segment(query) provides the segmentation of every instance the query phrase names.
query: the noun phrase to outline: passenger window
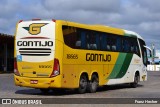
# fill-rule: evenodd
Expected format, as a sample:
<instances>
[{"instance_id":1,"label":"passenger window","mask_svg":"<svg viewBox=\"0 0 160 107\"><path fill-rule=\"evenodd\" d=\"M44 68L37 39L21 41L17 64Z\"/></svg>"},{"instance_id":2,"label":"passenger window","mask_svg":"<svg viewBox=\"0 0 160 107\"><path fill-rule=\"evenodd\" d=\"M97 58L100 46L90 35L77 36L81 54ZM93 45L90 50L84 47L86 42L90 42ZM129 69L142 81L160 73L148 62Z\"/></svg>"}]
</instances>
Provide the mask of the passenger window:
<instances>
[{"instance_id":1,"label":"passenger window","mask_svg":"<svg viewBox=\"0 0 160 107\"><path fill-rule=\"evenodd\" d=\"M90 38L90 42L89 45L91 50L96 50L97 49L96 40L96 35L93 34L93 32L91 32L89 38L90 36L89 40Z\"/></svg>"},{"instance_id":2,"label":"passenger window","mask_svg":"<svg viewBox=\"0 0 160 107\"><path fill-rule=\"evenodd\" d=\"M86 35L87 39L87 49L94 50L98 50L99 44L99 38L98 34L95 33L97 32L89 31L87 33L87 37Z\"/></svg>"},{"instance_id":3,"label":"passenger window","mask_svg":"<svg viewBox=\"0 0 160 107\"><path fill-rule=\"evenodd\" d=\"M100 33L100 50L105 51L114 51L121 52L122 50L122 38L119 36L111 34L105 33Z\"/></svg>"},{"instance_id":4,"label":"passenger window","mask_svg":"<svg viewBox=\"0 0 160 107\"><path fill-rule=\"evenodd\" d=\"M116 51L116 42L115 38L111 35L109 35L108 38L107 45L107 49L111 51Z\"/></svg>"},{"instance_id":5,"label":"passenger window","mask_svg":"<svg viewBox=\"0 0 160 107\"><path fill-rule=\"evenodd\" d=\"M140 55L139 48L137 40L137 38L132 38L131 43L131 49L132 53L134 53L138 55L139 57Z\"/></svg>"},{"instance_id":6,"label":"passenger window","mask_svg":"<svg viewBox=\"0 0 160 107\"><path fill-rule=\"evenodd\" d=\"M121 37L117 36L116 39L116 51L121 52L122 52L122 41Z\"/></svg>"},{"instance_id":7,"label":"passenger window","mask_svg":"<svg viewBox=\"0 0 160 107\"><path fill-rule=\"evenodd\" d=\"M64 40L65 44L72 48L75 48L77 46L75 45L78 38L77 37L77 32L76 28L72 27L64 26L62 27L64 38ZM78 44L77 43L77 45L78 45Z\"/></svg>"},{"instance_id":8,"label":"passenger window","mask_svg":"<svg viewBox=\"0 0 160 107\"><path fill-rule=\"evenodd\" d=\"M124 37L122 37L118 35L106 33L95 31L85 29L77 28L68 26L64 26L62 27L63 33L64 41L66 45L72 48L77 49L97 50L104 51L122 52L130 53L134 53L140 56L140 53L138 43L136 38Z\"/></svg>"},{"instance_id":9,"label":"passenger window","mask_svg":"<svg viewBox=\"0 0 160 107\"><path fill-rule=\"evenodd\" d=\"M75 45L76 49L81 49L81 36L79 32L77 35L77 39Z\"/></svg>"},{"instance_id":10,"label":"passenger window","mask_svg":"<svg viewBox=\"0 0 160 107\"><path fill-rule=\"evenodd\" d=\"M112 49L111 47L112 51L116 51L117 50L116 43L116 38L111 35L111 39L110 42Z\"/></svg>"},{"instance_id":11,"label":"passenger window","mask_svg":"<svg viewBox=\"0 0 160 107\"><path fill-rule=\"evenodd\" d=\"M123 52L128 52L126 53L131 52L131 47L130 42L128 37L124 37L123 40Z\"/></svg>"},{"instance_id":12,"label":"passenger window","mask_svg":"<svg viewBox=\"0 0 160 107\"><path fill-rule=\"evenodd\" d=\"M108 44L107 45L108 41L107 34L103 33L101 33L100 36L100 47L102 48L99 48L103 51L110 50L110 48Z\"/></svg>"}]
</instances>

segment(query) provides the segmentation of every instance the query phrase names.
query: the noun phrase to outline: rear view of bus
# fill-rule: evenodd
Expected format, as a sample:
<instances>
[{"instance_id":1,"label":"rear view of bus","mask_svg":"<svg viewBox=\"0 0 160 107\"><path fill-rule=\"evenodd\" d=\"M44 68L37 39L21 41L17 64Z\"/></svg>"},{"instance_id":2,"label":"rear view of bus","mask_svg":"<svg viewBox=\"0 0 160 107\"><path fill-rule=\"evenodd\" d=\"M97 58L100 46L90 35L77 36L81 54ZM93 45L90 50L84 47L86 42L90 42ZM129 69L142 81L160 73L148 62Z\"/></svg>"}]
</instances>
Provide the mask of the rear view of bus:
<instances>
[{"instance_id":1,"label":"rear view of bus","mask_svg":"<svg viewBox=\"0 0 160 107\"><path fill-rule=\"evenodd\" d=\"M55 56L55 21L53 20L49 21L33 20L31 21L20 21L17 25L15 37L15 44L14 59L14 72L15 84L18 86L30 87L44 89L44 88L55 87L60 87L59 81L58 83L57 81L61 78L59 77L60 71L59 61Z\"/></svg>"}]
</instances>

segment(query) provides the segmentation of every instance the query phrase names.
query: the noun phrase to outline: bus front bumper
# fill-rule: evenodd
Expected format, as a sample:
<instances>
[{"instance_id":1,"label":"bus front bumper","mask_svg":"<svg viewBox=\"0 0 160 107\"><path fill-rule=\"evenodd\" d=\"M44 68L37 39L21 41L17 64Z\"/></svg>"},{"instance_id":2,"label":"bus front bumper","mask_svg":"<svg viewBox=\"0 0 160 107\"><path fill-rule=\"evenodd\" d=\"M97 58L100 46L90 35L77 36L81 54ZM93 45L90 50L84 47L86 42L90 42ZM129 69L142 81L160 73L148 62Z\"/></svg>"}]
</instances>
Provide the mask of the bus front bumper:
<instances>
[{"instance_id":1,"label":"bus front bumper","mask_svg":"<svg viewBox=\"0 0 160 107\"><path fill-rule=\"evenodd\" d=\"M60 75L52 78L36 78L22 77L15 75L14 74L14 79L16 87L17 86L25 87L38 88L61 88L61 80Z\"/></svg>"}]
</instances>

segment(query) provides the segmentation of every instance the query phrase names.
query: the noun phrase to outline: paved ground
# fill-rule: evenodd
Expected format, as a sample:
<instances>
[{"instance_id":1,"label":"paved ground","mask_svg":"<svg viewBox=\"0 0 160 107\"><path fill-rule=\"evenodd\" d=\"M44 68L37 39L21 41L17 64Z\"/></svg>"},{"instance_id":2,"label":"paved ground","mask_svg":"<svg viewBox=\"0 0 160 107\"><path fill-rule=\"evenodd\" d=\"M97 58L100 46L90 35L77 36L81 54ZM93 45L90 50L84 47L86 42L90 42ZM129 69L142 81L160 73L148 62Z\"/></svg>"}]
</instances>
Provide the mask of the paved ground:
<instances>
[{"instance_id":1,"label":"paved ground","mask_svg":"<svg viewBox=\"0 0 160 107\"><path fill-rule=\"evenodd\" d=\"M26 88L22 87L18 87L14 85L13 76L13 74L0 74L0 98L160 98L160 72L148 72L148 81L146 82L141 82L137 88L130 88L129 85L126 84L122 85L116 85L112 86L100 87L96 93L77 94L76 91L70 90L56 92L52 92L52 91L48 94L42 94L38 89ZM79 106L78 104L77 106Z\"/></svg>"}]
</instances>

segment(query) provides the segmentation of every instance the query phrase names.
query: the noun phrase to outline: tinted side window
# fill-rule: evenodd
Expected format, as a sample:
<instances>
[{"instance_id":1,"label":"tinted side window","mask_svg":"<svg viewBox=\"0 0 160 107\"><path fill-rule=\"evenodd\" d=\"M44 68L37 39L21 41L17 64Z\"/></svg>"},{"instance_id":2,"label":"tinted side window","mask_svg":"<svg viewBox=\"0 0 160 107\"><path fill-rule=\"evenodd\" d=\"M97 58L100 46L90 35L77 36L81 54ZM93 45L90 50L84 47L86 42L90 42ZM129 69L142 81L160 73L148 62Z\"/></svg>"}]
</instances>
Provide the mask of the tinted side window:
<instances>
[{"instance_id":1,"label":"tinted side window","mask_svg":"<svg viewBox=\"0 0 160 107\"><path fill-rule=\"evenodd\" d=\"M105 48L107 40L106 39L106 35L103 33L99 33L99 42L100 50L105 51L106 50L106 46Z\"/></svg>"},{"instance_id":2,"label":"tinted side window","mask_svg":"<svg viewBox=\"0 0 160 107\"><path fill-rule=\"evenodd\" d=\"M77 29L72 27L64 26L62 27L64 40L65 44L72 48L76 48L75 47L76 42L79 38L77 31Z\"/></svg>"},{"instance_id":3,"label":"tinted side window","mask_svg":"<svg viewBox=\"0 0 160 107\"><path fill-rule=\"evenodd\" d=\"M121 52L122 52L122 37L118 36L116 36L116 51Z\"/></svg>"},{"instance_id":4,"label":"tinted side window","mask_svg":"<svg viewBox=\"0 0 160 107\"><path fill-rule=\"evenodd\" d=\"M140 56L140 52L138 44L137 38L125 37L123 37L123 42L122 40L123 44L123 47L122 45L123 50L122 48L123 52L130 53L134 53L138 55L139 56Z\"/></svg>"},{"instance_id":5,"label":"tinted side window","mask_svg":"<svg viewBox=\"0 0 160 107\"><path fill-rule=\"evenodd\" d=\"M116 43L116 37L112 35L109 35L108 37L109 41L108 39L108 44L110 47L111 52L112 51L116 51L117 50Z\"/></svg>"},{"instance_id":6,"label":"tinted side window","mask_svg":"<svg viewBox=\"0 0 160 107\"><path fill-rule=\"evenodd\" d=\"M76 40L75 47L77 49L86 49L87 45L86 40L87 42L86 35L86 31L81 29L79 29L77 28L78 35L77 35L79 39Z\"/></svg>"},{"instance_id":7,"label":"tinted side window","mask_svg":"<svg viewBox=\"0 0 160 107\"><path fill-rule=\"evenodd\" d=\"M140 56L140 52L138 44L137 38L131 38L131 42L130 40L131 44L131 52L137 54L139 56Z\"/></svg>"},{"instance_id":8,"label":"tinted side window","mask_svg":"<svg viewBox=\"0 0 160 107\"><path fill-rule=\"evenodd\" d=\"M85 29L75 28L76 27L63 26L62 28L64 40L65 44L70 47L76 49L81 49L96 50L100 50L100 34L99 32L91 31Z\"/></svg>"},{"instance_id":9,"label":"tinted side window","mask_svg":"<svg viewBox=\"0 0 160 107\"><path fill-rule=\"evenodd\" d=\"M127 53L131 52L131 47L130 38L128 37L124 37L123 40L123 52L127 52Z\"/></svg>"},{"instance_id":10,"label":"tinted side window","mask_svg":"<svg viewBox=\"0 0 160 107\"><path fill-rule=\"evenodd\" d=\"M134 53L140 56L140 53L138 43L136 38L126 37L113 34L106 33L95 31L85 29L77 28L68 26L64 26L62 27L63 33L64 41L66 45L72 48L77 49L95 50L106 51L121 52L130 53Z\"/></svg>"},{"instance_id":11,"label":"tinted side window","mask_svg":"<svg viewBox=\"0 0 160 107\"><path fill-rule=\"evenodd\" d=\"M100 49L103 51L110 51L111 50L110 43L109 45L110 37L109 39L108 34L104 33L101 33L100 36Z\"/></svg>"},{"instance_id":12,"label":"tinted side window","mask_svg":"<svg viewBox=\"0 0 160 107\"><path fill-rule=\"evenodd\" d=\"M100 49L99 46L100 45L99 42L100 41L98 33L93 31L87 31L86 40L87 38L87 49L94 50L99 50Z\"/></svg>"}]
</instances>

